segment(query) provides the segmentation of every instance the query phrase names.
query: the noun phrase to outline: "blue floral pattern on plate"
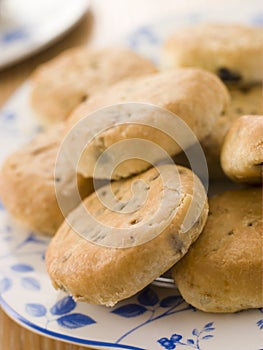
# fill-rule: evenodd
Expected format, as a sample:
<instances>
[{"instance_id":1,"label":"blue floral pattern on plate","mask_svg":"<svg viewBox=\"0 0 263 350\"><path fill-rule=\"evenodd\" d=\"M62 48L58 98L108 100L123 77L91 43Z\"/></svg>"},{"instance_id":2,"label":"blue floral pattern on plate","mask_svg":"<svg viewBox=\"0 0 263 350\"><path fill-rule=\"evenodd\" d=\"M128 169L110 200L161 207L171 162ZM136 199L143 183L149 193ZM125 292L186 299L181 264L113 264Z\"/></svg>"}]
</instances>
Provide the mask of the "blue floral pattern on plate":
<instances>
[{"instance_id":1,"label":"blue floral pattern on plate","mask_svg":"<svg viewBox=\"0 0 263 350\"><path fill-rule=\"evenodd\" d=\"M235 347L240 350L255 349L262 349L262 337L263 323L261 310L253 310L227 315L206 314L185 303L176 289L163 289L156 286L147 287L135 296L119 303L113 308L109 308L77 302L63 292L54 290L45 270L45 250L51 238L37 235L22 228L13 221L5 210L0 200L0 303L7 313L23 325L49 336L79 344L100 348L145 349L152 350L173 349L177 348L207 350L231 350ZM26 84L13 96L0 113L0 163L7 154L32 137L39 129L28 103L30 85ZM172 17L151 25L141 27L126 38L124 43L158 63L161 43L165 37L179 26L204 20L213 20L218 17L229 21L233 17L227 11L220 13L193 13L183 17ZM236 13L236 20L250 22L255 24L262 23L262 15L257 10Z\"/></svg>"},{"instance_id":2,"label":"blue floral pattern on plate","mask_svg":"<svg viewBox=\"0 0 263 350\"><path fill-rule=\"evenodd\" d=\"M199 331L195 328L194 330L193 328L192 334L194 338L189 338L184 341L182 335L178 334L172 334L172 335L169 339L165 337L158 340L159 343L166 349L174 349L181 346L186 346L194 349L201 350L201 341L204 340L208 340L214 337L215 336L211 334L207 334L215 330L213 322L209 322L211 323L208 323L203 327L201 331Z\"/></svg>"},{"instance_id":3,"label":"blue floral pattern on plate","mask_svg":"<svg viewBox=\"0 0 263 350\"><path fill-rule=\"evenodd\" d=\"M61 326L65 328L73 329L83 327L97 322L92 319L92 318L84 314L80 313L71 313L76 307L76 303L71 296L66 296L58 301L51 307L49 311L51 315L56 316L60 316L52 319L48 319L48 311L44 305L39 303L27 303L25 306L26 313L34 317L46 317L46 328L48 328L49 323L55 321Z\"/></svg>"}]
</instances>

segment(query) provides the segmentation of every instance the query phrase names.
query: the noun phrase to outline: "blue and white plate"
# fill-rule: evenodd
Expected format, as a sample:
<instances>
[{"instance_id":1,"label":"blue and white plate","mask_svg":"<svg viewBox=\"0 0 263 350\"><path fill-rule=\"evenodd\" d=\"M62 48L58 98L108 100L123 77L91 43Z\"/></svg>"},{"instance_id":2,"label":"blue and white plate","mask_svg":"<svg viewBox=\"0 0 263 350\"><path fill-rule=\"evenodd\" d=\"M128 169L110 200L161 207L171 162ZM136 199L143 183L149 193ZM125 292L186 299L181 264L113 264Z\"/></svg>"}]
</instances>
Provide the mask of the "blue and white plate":
<instances>
[{"instance_id":1,"label":"blue and white plate","mask_svg":"<svg viewBox=\"0 0 263 350\"><path fill-rule=\"evenodd\" d=\"M78 22L87 11L89 4L89 0L0 0L0 69L17 62L37 52L53 42L64 34Z\"/></svg>"},{"instance_id":2,"label":"blue and white plate","mask_svg":"<svg viewBox=\"0 0 263 350\"><path fill-rule=\"evenodd\" d=\"M176 289L166 289L155 286L150 286L135 296L118 304L113 309L79 302L75 303L68 295L53 289L46 272L44 258L49 239L19 227L10 217L4 207L0 204L0 301L3 308L14 320L31 330L53 338L100 349L142 349L155 350L174 349L225 350L258 350L263 348L263 310L256 309L232 314L210 314L199 311L184 302ZM124 40L127 45L158 62L160 46L164 38L179 26L199 21L220 19L260 23L263 18L259 11L243 11L233 14L226 11L219 14L209 13L193 13L183 17L173 16L160 22L137 29ZM0 116L0 162L12 151L38 131L38 127L28 103L30 85L26 84L13 96L3 109Z\"/></svg>"}]
</instances>

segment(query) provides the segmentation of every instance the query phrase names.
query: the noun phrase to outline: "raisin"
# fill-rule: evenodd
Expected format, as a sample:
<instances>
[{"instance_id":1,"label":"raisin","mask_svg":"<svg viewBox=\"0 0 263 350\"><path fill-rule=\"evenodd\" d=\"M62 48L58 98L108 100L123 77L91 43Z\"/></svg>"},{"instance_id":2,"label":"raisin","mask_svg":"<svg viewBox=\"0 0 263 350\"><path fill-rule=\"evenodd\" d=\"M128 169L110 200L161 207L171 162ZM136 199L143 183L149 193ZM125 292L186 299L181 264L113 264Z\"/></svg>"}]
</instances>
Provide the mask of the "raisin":
<instances>
[{"instance_id":1,"label":"raisin","mask_svg":"<svg viewBox=\"0 0 263 350\"><path fill-rule=\"evenodd\" d=\"M240 74L235 72L231 71L228 69L224 67L222 67L218 69L217 73L221 80L228 82L236 82L240 81L242 77L241 76Z\"/></svg>"},{"instance_id":2,"label":"raisin","mask_svg":"<svg viewBox=\"0 0 263 350\"><path fill-rule=\"evenodd\" d=\"M130 221L130 225L134 225L141 221L141 219L139 218L135 218Z\"/></svg>"},{"instance_id":3,"label":"raisin","mask_svg":"<svg viewBox=\"0 0 263 350\"><path fill-rule=\"evenodd\" d=\"M184 244L182 240L180 240L180 239L176 234L172 234L170 237L170 242L173 249L180 254L182 254L184 250Z\"/></svg>"},{"instance_id":4,"label":"raisin","mask_svg":"<svg viewBox=\"0 0 263 350\"><path fill-rule=\"evenodd\" d=\"M86 94L82 96L81 95L80 102L84 102L89 99L89 96L90 95Z\"/></svg>"},{"instance_id":5,"label":"raisin","mask_svg":"<svg viewBox=\"0 0 263 350\"><path fill-rule=\"evenodd\" d=\"M250 92L251 88L246 86L247 87L241 87L240 90L243 94L246 94Z\"/></svg>"}]
</instances>

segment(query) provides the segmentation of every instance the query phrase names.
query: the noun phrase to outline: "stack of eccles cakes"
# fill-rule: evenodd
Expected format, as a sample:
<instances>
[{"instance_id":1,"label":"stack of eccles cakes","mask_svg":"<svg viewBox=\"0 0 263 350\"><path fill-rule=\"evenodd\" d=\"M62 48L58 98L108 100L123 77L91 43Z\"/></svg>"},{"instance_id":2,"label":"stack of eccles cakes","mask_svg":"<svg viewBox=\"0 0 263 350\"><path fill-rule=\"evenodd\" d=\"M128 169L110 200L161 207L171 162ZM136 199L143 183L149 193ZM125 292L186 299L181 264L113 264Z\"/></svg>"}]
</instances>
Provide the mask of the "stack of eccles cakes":
<instances>
[{"instance_id":1,"label":"stack of eccles cakes","mask_svg":"<svg viewBox=\"0 0 263 350\"><path fill-rule=\"evenodd\" d=\"M198 309L209 312L233 312L244 309L263 307L262 280L262 194L263 132L262 89L263 34L262 28L234 24L200 24L195 26L178 30L163 43L161 64L159 70L147 59L125 48L114 47L97 50L82 48L72 49L39 67L33 74L31 100L35 113L45 130L6 159L0 172L0 197L11 215L25 226L39 233L53 235L46 253L47 270L54 287L66 291L76 299L90 303L110 306L133 295L169 270L183 298ZM171 139L146 125L150 121L158 121L158 113L154 112L153 106L172 113L188 125L201 145L207 161L211 187L219 178L222 183L230 178L234 188L208 199L205 188L194 172L185 165L175 164L182 150ZM140 159L129 159L114 169L110 181L94 191L94 168L101 155L119 142L136 139L149 141L160 147L175 160L174 164L161 162L155 167ZM130 113L125 113L125 102L130 107L130 102L148 104L151 112L135 115L135 123L129 123ZM78 145L87 136L93 138L83 151L76 171L71 160ZM70 139L69 161L57 161L59 152L66 139ZM129 232L129 239L134 240L126 246L113 246L119 232ZM115 207L107 207L102 199L112 201L113 196ZM76 125L82 125L79 133L71 134ZM107 106L115 106L114 113L107 112ZM75 195L73 182L77 184L79 196ZM104 180L102 170L95 180ZM87 219L83 218L83 207L88 212ZM165 117L160 117L159 123L165 125ZM132 201L135 207L131 210L126 210ZM80 124L89 115L88 123ZM96 136L106 125L110 126ZM61 212L61 197L64 205ZM191 225L185 225L186 218Z\"/></svg>"}]
</instances>

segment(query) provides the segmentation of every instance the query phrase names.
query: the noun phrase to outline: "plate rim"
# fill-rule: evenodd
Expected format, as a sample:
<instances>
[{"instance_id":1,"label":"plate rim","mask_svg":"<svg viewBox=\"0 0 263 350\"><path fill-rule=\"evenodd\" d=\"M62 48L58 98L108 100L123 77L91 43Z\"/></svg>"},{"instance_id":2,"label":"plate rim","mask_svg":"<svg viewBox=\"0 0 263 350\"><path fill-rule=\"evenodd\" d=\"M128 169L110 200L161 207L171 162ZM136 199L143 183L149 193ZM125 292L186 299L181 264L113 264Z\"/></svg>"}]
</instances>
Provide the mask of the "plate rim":
<instances>
[{"instance_id":1,"label":"plate rim","mask_svg":"<svg viewBox=\"0 0 263 350\"><path fill-rule=\"evenodd\" d=\"M63 341L76 345L88 346L92 345L101 347L101 346L109 348L114 348L130 350L146 350L143 348L122 344L91 340L75 337L64 334L58 333L41 327L37 325L26 319L16 311L4 300L0 293L0 305L3 311L15 322L28 330L34 332L32 333L38 334L42 336L46 336L51 339Z\"/></svg>"},{"instance_id":2,"label":"plate rim","mask_svg":"<svg viewBox=\"0 0 263 350\"><path fill-rule=\"evenodd\" d=\"M68 34L72 30L78 25L85 16L90 7L91 0L82 0L82 6L79 10L75 17L71 18L71 21L64 26L51 37L39 42L38 44L34 44L30 47L26 46L20 53L15 55L10 58L3 61L2 62L0 58L0 71L4 70L35 55L44 50L58 41Z\"/></svg>"}]
</instances>

